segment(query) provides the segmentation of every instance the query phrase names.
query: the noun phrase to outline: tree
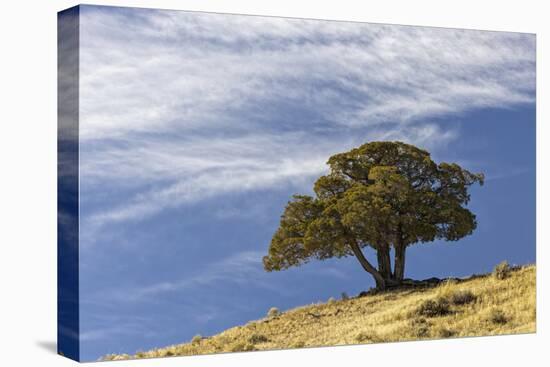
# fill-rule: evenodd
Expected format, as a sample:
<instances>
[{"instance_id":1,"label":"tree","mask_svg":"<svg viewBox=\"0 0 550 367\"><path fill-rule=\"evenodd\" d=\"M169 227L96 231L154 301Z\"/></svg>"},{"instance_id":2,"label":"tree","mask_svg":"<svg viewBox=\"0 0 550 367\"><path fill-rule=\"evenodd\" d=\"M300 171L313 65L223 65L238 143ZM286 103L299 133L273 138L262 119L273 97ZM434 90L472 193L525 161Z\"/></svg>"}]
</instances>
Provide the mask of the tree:
<instances>
[{"instance_id":1,"label":"tree","mask_svg":"<svg viewBox=\"0 0 550 367\"><path fill-rule=\"evenodd\" d=\"M263 259L265 271L277 271L304 264L313 259L323 260L355 255L363 269L373 276L378 290L401 284L405 273L406 249L413 244L431 242L437 239L456 241L473 232L477 226L476 217L466 206L470 199L468 188L475 183L483 184L484 174L474 174L454 163L435 163L428 152L411 145L400 142L371 142L349 151L332 156L327 162L330 168L329 173L319 178L314 185L314 196L294 195L282 214L280 224L273 236L268 253ZM375 250L377 257L377 268L368 260L363 251L367 246ZM392 270L391 257L392 249L394 262Z\"/></svg>"}]
</instances>

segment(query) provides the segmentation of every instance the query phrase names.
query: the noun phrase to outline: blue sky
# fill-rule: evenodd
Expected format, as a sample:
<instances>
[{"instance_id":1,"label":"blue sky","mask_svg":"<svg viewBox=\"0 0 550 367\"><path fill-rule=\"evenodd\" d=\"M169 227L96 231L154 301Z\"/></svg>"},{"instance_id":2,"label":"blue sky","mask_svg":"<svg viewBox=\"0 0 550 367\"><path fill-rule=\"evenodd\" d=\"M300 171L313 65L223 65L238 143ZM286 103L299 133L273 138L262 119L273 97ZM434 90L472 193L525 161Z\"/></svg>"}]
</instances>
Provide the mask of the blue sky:
<instances>
[{"instance_id":1,"label":"blue sky","mask_svg":"<svg viewBox=\"0 0 550 367\"><path fill-rule=\"evenodd\" d=\"M527 34L444 29L123 8L83 6L80 14L80 249L81 359L94 360L107 353L129 353L186 341L196 334L208 335L264 316L271 306L284 309L337 297L343 292L353 295L374 285L354 258L312 263L282 272L265 273L260 265L285 204L294 193L311 193L312 183L325 172L327 157L372 140L402 140L430 150L436 161L451 161L487 176L486 185L472 189L471 209L478 215L479 226L474 234L458 242L424 244L409 248L406 277L459 276L490 271L501 260L519 264L535 262L535 36Z\"/></svg>"}]
</instances>

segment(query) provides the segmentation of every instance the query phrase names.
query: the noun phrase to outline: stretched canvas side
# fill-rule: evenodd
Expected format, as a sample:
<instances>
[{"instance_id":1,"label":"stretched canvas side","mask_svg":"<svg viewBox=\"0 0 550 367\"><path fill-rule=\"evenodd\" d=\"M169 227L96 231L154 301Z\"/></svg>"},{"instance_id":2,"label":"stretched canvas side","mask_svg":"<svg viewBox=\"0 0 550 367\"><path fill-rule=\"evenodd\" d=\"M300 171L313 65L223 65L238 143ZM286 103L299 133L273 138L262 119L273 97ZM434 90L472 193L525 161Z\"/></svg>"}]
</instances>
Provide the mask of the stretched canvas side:
<instances>
[{"instance_id":1,"label":"stretched canvas side","mask_svg":"<svg viewBox=\"0 0 550 367\"><path fill-rule=\"evenodd\" d=\"M79 336L79 174L78 119L79 43L79 7L74 7L58 13L58 200L58 323L58 353L74 360L79 360L80 353Z\"/></svg>"}]
</instances>

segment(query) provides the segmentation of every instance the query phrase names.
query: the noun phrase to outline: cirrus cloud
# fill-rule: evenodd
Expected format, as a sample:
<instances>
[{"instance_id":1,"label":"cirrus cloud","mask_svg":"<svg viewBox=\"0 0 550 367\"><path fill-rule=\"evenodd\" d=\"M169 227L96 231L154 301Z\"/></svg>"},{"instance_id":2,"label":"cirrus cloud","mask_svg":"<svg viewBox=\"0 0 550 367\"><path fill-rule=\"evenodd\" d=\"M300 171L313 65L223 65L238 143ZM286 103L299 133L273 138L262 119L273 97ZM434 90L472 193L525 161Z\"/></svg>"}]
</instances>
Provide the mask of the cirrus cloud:
<instances>
[{"instance_id":1,"label":"cirrus cloud","mask_svg":"<svg viewBox=\"0 0 550 367\"><path fill-rule=\"evenodd\" d=\"M490 107L509 108L534 101L535 79L535 36L527 34L265 17L128 9L113 12L101 7L83 7L81 17L80 124L81 174L87 194L83 204L95 209L85 219L95 229L107 224L146 218L165 209L228 193L282 186L302 187L324 171L327 157L368 140L403 140L429 148L444 146L460 135L453 127L434 123L441 116L463 114L477 109ZM112 195L99 194L107 185Z\"/></svg>"}]
</instances>

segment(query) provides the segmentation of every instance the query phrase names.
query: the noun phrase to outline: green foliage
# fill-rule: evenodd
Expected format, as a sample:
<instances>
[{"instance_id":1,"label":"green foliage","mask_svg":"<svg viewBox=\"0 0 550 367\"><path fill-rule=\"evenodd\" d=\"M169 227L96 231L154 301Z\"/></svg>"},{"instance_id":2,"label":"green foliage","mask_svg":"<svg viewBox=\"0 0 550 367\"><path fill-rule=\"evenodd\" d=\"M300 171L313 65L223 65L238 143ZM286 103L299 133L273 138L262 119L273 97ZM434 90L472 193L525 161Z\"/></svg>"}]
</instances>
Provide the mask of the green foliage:
<instances>
[{"instance_id":1,"label":"green foliage","mask_svg":"<svg viewBox=\"0 0 550 367\"><path fill-rule=\"evenodd\" d=\"M303 264L313 259L323 260L328 258L358 255L359 248L370 247L387 257L391 246L401 250L404 258L404 249L412 244L440 239L455 241L472 233L476 226L475 215L465 207L470 199L468 187L476 183L483 184L483 174L473 174L454 163L435 163L427 151L401 142L371 142L363 145L348 152L337 154L329 158L330 172L316 181L314 185L315 196L295 195L287 205L281 217L280 224L272 239L267 256L263 257L264 267L267 271L276 271ZM381 264L379 259L379 270L386 277L392 275L387 263ZM365 269L373 274L377 270L371 271L367 260L361 262ZM403 260L400 273L401 279L404 266Z\"/></svg>"},{"instance_id":2,"label":"green foliage","mask_svg":"<svg viewBox=\"0 0 550 367\"><path fill-rule=\"evenodd\" d=\"M501 280L505 279L510 275L511 269L511 268L507 261L504 261L500 263L494 268L493 274L495 278Z\"/></svg>"}]
</instances>

